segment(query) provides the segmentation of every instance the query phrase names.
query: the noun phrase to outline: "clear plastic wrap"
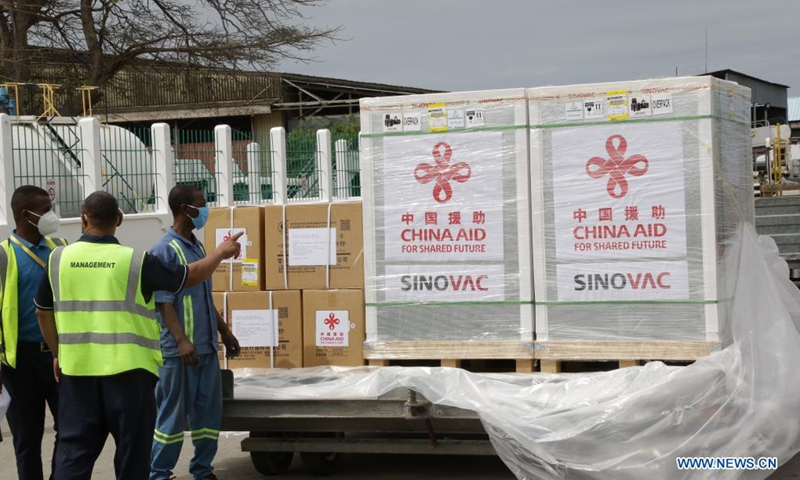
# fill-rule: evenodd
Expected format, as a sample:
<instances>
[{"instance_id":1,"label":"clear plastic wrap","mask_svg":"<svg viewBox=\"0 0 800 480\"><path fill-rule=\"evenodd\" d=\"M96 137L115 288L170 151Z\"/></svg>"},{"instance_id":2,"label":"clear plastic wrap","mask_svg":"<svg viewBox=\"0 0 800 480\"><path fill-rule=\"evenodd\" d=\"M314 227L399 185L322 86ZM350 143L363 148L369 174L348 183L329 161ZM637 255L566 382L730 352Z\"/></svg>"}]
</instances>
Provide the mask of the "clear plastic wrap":
<instances>
[{"instance_id":1,"label":"clear plastic wrap","mask_svg":"<svg viewBox=\"0 0 800 480\"><path fill-rule=\"evenodd\" d=\"M686 479L764 479L773 472L768 470L678 470L676 458L685 456L722 457L777 457L781 464L797 453L800 425L795 419L800 407L800 376L796 367L800 362L800 292L789 279L787 264L779 257L775 242L767 237L757 238L751 226L740 226L738 233L727 238L722 262L738 267L731 270L731 345L686 367L671 367L659 362L609 372L582 374L483 375L450 368L337 368L278 371L267 374L237 373L236 397L267 400L296 399L371 399L400 387L414 389L434 403L477 411L499 455L519 479L677 480Z\"/></svg>"},{"instance_id":2,"label":"clear plastic wrap","mask_svg":"<svg viewBox=\"0 0 800 480\"><path fill-rule=\"evenodd\" d=\"M728 340L730 273L721 257L732 234L743 223L753 223L749 130L750 90L712 77L677 78L529 89L534 263L537 351L542 359L551 354L565 358L630 358L630 349L623 346L625 342L672 342L659 354L642 358L689 359L719 348Z\"/></svg>"},{"instance_id":3,"label":"clear plastic wrap","mask_svg":"<svg viewBox=\"0 0 800 480\"><path fill-rule=\"evenodd\" d=\"M533 324L527 125L527 106L524 89L474 92L369 99L361 100L363 196L364 205L367 318L366 358L418 359L457 358L532 358Z\"/></svg>"}]
</instances>

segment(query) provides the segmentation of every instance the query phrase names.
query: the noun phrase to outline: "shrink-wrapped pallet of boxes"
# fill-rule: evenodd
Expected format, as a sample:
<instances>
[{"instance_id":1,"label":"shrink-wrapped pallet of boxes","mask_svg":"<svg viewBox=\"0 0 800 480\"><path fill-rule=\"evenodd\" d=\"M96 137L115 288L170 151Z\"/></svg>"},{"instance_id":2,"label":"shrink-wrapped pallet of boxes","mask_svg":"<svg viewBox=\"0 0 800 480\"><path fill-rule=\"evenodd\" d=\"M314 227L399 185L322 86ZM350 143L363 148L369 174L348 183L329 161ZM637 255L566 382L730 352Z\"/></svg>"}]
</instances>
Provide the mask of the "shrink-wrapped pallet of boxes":
<instances>
[{"instance_id":1,"label":"shrink-wrapped pallet of boxes","mask_svg":"<svg viewBox=\"0 0 800 480\"><path fill-rule=\"evenodd\" d=\"M364 355L375 365L396 359L440 359L449 364L461 359L504 358L526 361L532 357L533 332L527 124L525 90L506 90L377 98L361 100L362 149L361 160L364 208L367 332Z\"/></svg>"},{"instance_id":2,"label":"shrink-wrapped pallet of boxes","mask_svg":"<svg viewBox=\"0 0 800 480\"><path fill-rule=\"evenodd\" d=\"M556 368L550 361L574 359L661 359L692 360L726 343L727 312L735 270L730 270L731 252L725 252L729 241L743 224L753 222L752 184L749 134L750 90L709 76L529 89L532 194L537 353L545 368Z\"/></svg>"}]
</instances>

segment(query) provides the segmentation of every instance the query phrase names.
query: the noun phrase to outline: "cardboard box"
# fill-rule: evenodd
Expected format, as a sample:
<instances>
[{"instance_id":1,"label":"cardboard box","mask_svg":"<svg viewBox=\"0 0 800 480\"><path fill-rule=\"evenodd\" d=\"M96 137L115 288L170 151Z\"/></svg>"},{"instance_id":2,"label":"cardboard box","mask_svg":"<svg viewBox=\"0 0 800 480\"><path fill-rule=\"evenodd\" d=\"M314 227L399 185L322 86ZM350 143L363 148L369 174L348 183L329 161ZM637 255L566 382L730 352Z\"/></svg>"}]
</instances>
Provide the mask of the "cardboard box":
<instances>
[{"instance_id":1,"label":"cardboard box","mask_svg":"<svg viewBox=\"0 0 800 480\"><path fill-rule=\"evenodd\" d=\"M363 344L365 337L364 306L364 290L303 290L304 346L304 367L328 365L349 366L360 366L364 364Z\"/></svg>"},{"instance_id":2,"label":"cardboard box","mask_svg":"<svg viewBox=\"0 0 800 480\"><path fill-rule=\"evenodd\" d=\"M240 240L242 247L242 255L231 261L225 261L219 265L212 277L213 291L260 291L264 289L264 207L252 206L242 206L240 207L223 207L210 209L209 219L205 228L205 244L207 249L214 249L228 237L244 229L245 234ZM233 266L233 276L231 279L231 266Z\"/></svg>"},{"instance_id":3,"label":"cardboard box","mask_svg":"<svg viewBox=\"0 0 800 480\"><path fill-rule=\"evenodd\" d=\"M300 368L303 364L303 339L302 330L303 326L301 292L287 290L271 292L247 292L213 293L215 305L241 343L247 341L236 326L237 311L268 311L270 307L270 295L272 295L272 309L278 317L278 335L279 345L273 349L274 368ZM227 368L270 368L270 347L242 347L239 357L228 360ZM227 315L223 310L227 308Z\"/></svg>"},{"instance_id":4,"label":"cardboard box","mask_svg":"<svg viewBox=\"0 0 800 480\"><path fill-rule=\"evenodd\" d=\"M364 288L362 202L330 203L330 224L328 218L329 203L310 204L278 205L265 207L265 224L266 252L265 269L267 290L284 289L335 289ZM289 265L288 274L284 279L284 258ZM331 253L334 248L327 242L335 242L335 256ZM284 209L287 228L283 229ZM326 268L325 261L333 263ZM326 275L331 276L326 283Z\"/></svg>"}]
</instances>

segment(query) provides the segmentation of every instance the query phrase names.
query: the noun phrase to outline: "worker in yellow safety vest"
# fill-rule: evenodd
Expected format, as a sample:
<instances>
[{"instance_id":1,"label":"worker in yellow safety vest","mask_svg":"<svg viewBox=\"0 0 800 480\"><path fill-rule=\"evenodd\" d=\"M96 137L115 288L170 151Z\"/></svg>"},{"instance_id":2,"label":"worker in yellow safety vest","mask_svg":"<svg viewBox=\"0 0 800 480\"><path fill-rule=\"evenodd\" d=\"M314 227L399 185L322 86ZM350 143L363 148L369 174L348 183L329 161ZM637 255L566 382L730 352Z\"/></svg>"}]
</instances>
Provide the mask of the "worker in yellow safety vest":
<instances>
[{"instance_id":1,"label":"worker in yellow safety vest","mask_svg":"<svg viewBox=\"0 0 800 480\"><path fill-rule=\"evenodd\" d=\"M20 480L43 480L42 443L45 424L45 413L48 406L56 421L54 426L57 433L58 388L52 373L53 357L43 338L36 317L33 300L52 250L58 245L66 245L66 240L49 238L59 227L60 219L53 209L52 200L46 191L36 186L26 185L18 188L12 193L11 207L16 227L11 236L0 244L0 310L2 318L0 322L0 391L5 387L11 398L7 416L16 458L17 473ZM48 469L52 473L53 461Z\"/></svg>"},{"instance_id":2,"label":"worker in yellow safety vest","mask_svg":"<svg viewBox=\"0 0 800 480\"><path fill-rule=\"evenodd\" d=\"M177 292L200 283L211 276L221 261L237 255L240 249L237 235L226 241L203 259L188 265L168 264L145 252L122 246L114 236L124 217L114 197L104 192L93 192L84 202L81 209L81 218L84 234L76 244L57 248L50 257L46 277L42 279L35 300L39 322L46 342L54 353L53 369L59 382L59 412L60 428L54 480L89 480L96 459L102 450L109 433L114 437L116 445L114 464L117 480L145 480L149 477L150 451L156 416L154 389L162 359L159 340L160 328L155 316L154 292L162 290Z\"/></svg>"}]
</instances>

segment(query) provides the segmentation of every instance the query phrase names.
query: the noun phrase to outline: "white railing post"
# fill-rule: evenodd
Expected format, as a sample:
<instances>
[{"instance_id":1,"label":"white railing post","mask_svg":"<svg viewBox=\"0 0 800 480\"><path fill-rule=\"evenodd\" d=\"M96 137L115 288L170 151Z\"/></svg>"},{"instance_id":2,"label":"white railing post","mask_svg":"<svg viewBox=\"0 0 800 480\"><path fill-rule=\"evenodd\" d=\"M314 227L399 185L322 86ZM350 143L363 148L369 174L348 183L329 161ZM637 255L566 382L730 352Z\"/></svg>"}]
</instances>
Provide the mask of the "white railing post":
<instances>
[{"instance_id":1,"label":"white railing post","mask_svg":"<svg viewBox=\"0 0 800 480\"><path fill-rule=\"evenodd\" d=\"M336 198L348 198L349 196L350 181L348 167L350 153L347 140L342 139L335 141L336 163L336 181L337 187Z\"/></svg>"},{"instance_id":2,"label":"white railing post","mask_svg":"<svg viewBox=\"0 0 800 480\"><path fill-rule=\"evenodd\" d=\"M262 203L261 186L262 176L259 152L259 143L252 142L247 145L247 180L249 192L249 201L253 203Z\"/></svg>"},{"instance_id":3,"label":"white railing post","mask_svg":"<svg viewBox=\"0 0 800 480\"><path fill-rule=\"evenodd\" d=\"M217 125L214 130L216 158L216 164L215 168L217 188L217 201L219 206L234 206L233 186L234 184L233 171L233 164L232 129L227 125Z\"/></svg>"},{"instance_id":4,"label":"white railing post","mask_svg":"<svg viewBox=\"0 0 800 480\"><path fill-rule=\"evenodd\" d=\"M0 197L3 201L0 207L0 222L9 225L13 225L13 214L11 210L11 199L14 189L12 134L11 116L5 114L0 114L0 163L2 163L2 170L3 176L0 180Z\"/></svg>"},{"instance_id":5,"label":"white railing post","mask_svg":"<svg viewBox=\"0 0 800 480\"><path fill-rule=\"evenodd\" d=\"M171 144L171 136L169 124L164 123L155 123L151 128L153 145L152 150L153 163L155 171L156 213L169 214L168 197L170 189L175 185L174 176L175 167L174 154Z\"/></svg>"},{"instance_id":6,"label":"white railing post","mask_svg":"<svg viewBox=\"0 0 800 480\"><path fill-rule=\"evenodd\" d=\"M318 184L320 200L324 202L331 202L333 198L332 177L331 138L331 132L327 129L322 129L317 131L316 139L317 149Z\"/></svg>"},{"instance_id":7,"label":"white railing post","mask_svg":"<svg viewBox=\"0 0 800 480\"><path fill-rule=\"evenodd\" d=\"M84 199L94 192L103 190L103 159L101 150L100 133L100 124L98 119L94 117L90 117L79 120L78 124L80 132L80 136L83 153L81 161L81 169L84 175Z\"/></svg>"},{"instance_id":8,"label":"white railing post","mask_svg":"<svg viewBox=\"0 0 800 480\"><path fill-rule=\"evenodd\" d=\"M275 127L270 130L270 143L272 148L271 161L272 169L273 203L278 204L283 204L287 203L287 180L286 157L286 133L284 127Z\"/></svg>"}]
</instances>

